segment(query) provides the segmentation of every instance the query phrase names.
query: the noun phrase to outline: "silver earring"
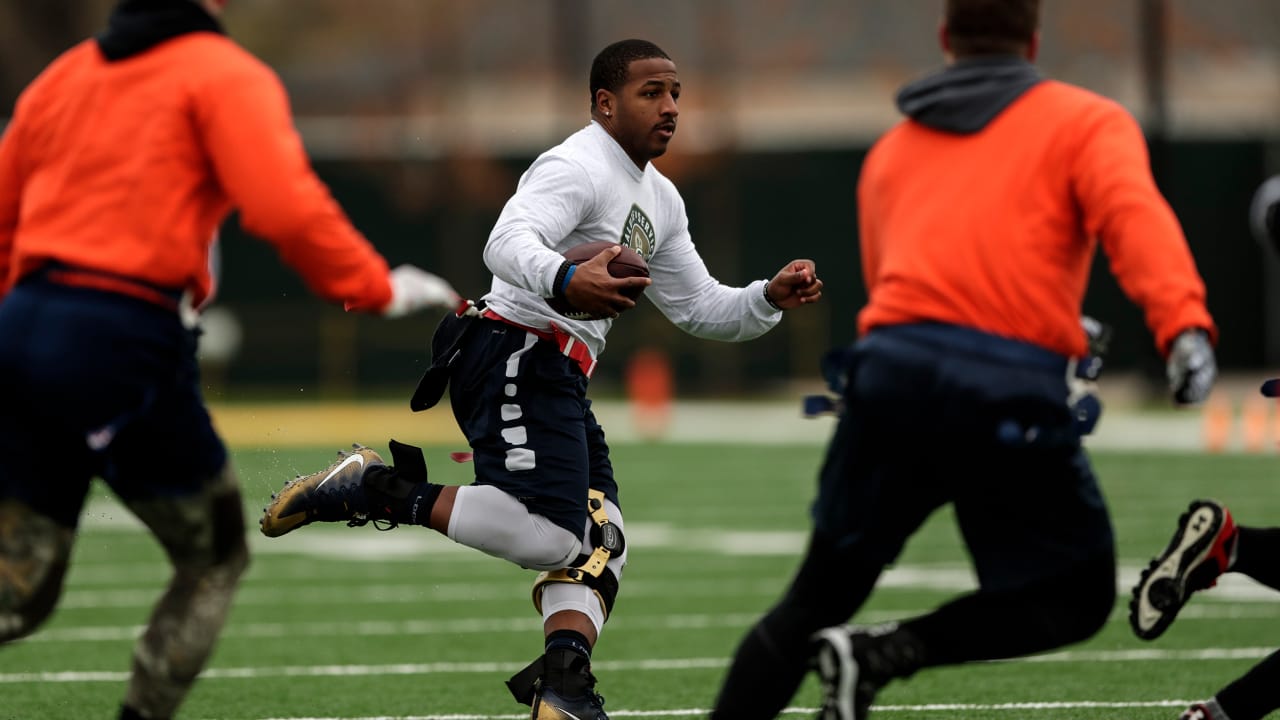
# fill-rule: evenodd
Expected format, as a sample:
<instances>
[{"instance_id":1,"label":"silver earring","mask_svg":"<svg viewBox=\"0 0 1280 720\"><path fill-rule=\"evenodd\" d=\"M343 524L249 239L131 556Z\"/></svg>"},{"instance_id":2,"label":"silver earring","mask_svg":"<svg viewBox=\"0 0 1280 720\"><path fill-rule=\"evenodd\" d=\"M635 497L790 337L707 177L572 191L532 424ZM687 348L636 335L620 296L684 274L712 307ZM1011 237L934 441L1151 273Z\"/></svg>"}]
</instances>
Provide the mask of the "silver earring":
<instances>
[{"instance_id":1,"label":"silver earring","mask_svg":"<svg viewBox=\"0 0 1280 720\"><path fill-rule=\"evenodd\" d=\"M606 117L611 117L611 112L607 111L605 113Z\"/></svg>"}]
</instances>

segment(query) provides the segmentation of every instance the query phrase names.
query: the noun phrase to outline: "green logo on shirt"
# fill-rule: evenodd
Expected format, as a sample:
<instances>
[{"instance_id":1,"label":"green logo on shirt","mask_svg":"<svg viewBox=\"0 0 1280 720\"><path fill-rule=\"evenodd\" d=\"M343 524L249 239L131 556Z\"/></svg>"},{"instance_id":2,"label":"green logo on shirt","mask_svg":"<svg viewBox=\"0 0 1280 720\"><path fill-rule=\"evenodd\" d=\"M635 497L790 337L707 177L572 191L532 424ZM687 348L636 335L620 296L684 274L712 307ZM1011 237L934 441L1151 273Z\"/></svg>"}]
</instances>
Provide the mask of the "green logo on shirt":
<instances>
[{"instance_id":1,"label":"green logo on shirt","mask_svg":"<svg viewBox=\"0 0 1280 720\"><path fill-rule=\"evenodd\" d=\"M633 204L624 223L620 240L620 244L631 248L647 261L651 258L656 240L654 230L650 219L638 205Z\"/></svg>"}]
</instances>

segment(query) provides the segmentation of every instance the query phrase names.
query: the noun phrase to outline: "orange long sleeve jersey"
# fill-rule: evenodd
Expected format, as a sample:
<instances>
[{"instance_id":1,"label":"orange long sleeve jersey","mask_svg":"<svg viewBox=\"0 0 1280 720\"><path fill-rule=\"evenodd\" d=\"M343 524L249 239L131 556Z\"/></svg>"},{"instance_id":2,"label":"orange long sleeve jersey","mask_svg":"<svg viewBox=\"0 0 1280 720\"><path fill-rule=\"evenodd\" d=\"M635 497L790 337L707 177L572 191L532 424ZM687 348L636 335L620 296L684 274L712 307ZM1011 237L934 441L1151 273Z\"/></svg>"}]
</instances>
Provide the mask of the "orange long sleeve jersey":
<instances>
[{"instance_id":1,"label":"orange long sleeve jersey","mask_svg":"<svg viewBox=\"0 0 1280 720\"><path fill-rule=\"evenodd\" d=\"M1092 261L1099 239L1122 290L1145 311L1145 319L1163 353L1179 331L1197 326L1217 335L1205 303L1205 290L1178 222L1152 180L1144 137L1133 118L1115 102L1068 84L1045 80L1035 84L975 133L954 133L931 128L914 119L904 120L879 140L863 163L858 191L861 250L869 301L857 318L861 334L882 325L929 321L959 325L1031 343L1065 355L1081 356L1087 349L1079 318Z\"/></svg>"},{"instance_id":2,"label":"orange long sleeve jersey","mask_svg":"<svg viewBox=\"0 0 1280 720\"><path fill-rule=\"evenodd\" d=\"M392 299L387 263L351 224L312 169L293 124L285 90L270 68L218 32L194 32L171 39L135 56L108 63L93 40L85 41L58 58L21 95L0 147L0 298L23 276L49 261L125 276L163 287L190 290L197 306L213 291L208 254L218 226L236 208L244 230L271 243L317 295L356 310L380 311Z\"/></svg>"}]
</instances>

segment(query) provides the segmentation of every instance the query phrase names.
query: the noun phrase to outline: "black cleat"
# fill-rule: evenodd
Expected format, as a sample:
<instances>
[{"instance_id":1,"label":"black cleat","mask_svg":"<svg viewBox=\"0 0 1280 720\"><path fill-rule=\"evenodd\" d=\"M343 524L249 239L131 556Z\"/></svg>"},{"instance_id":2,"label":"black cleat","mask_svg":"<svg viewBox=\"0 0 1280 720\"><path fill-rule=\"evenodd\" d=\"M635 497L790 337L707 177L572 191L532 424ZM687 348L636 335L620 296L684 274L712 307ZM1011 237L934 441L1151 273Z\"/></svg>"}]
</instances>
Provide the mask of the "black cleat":
<instances>
[{"instance_id":1,"label":"black cleat","mask_svg":"<svg viewBox=\"0 0 1280 720\"><path fill-rule=\"evenodd\" d=\"M814 635L816 645L814 657L815 668L820 678L823 703L816 720L861 720L865 718L876 691L884 684L874 682L864 675L854 648L854 630L846 626L836 626L823 629Z\"/></svg>"},{"instance_id":2,"label":"black cleat","mask_svg":"<svg viewBox=\"0 0 1280 720\"><path fill-rule=\"evenodd\" d=\"M1179 720L1218 720L1217 716L1214 715L1206 704L1202 703L1196 703L1192 705L1179 716Z\"/></svg>"},{"instance_id":3,"label":"black cleat","mask_svg":"<svg viewBox=\"0 0 1280 720\"><path fill-rule=\"evenodd\" d=\"M1178 527L1166 549L1150 563L1132 592L1129 618L1132 629L1140 639L1151 640L1164 633L1193 592L1212 587L1223 572L1230 566L1238 532L1229 511L1223 506L1211 500L1197 500L1190 504L1188 511L1179 518Z\"/></svg>"},{"instance_id":4,"label":"black cleat","mask_svg":"<svg viewBox=\"0 0 1280 720\"><path fill-rule=\"evenodd\" d=\"M544 687L537 692L532 707L532 720L609 720L603 710L604 698L590 690L585 695L572 699L566 699L551 689Z\"/></svg>"},{"instance_id":5,"label":"black cleat","mask_svg":"<svg viewBox=\"0 0 1280 720\"><path fill-rule=\"evenodd\" d=\"M923 665L925 649L915 634L895 622L872 626L836 626L823 629L813 635L813 664L821 682L823 703L816 720L865 720L875 696L891 679L910 677Z\"/></svg>"},{"instance_id":6,"label":"black cleat","mask_svg":"<svg viewBox=\"0 0 1280 720\"><path fill-rule=\"evenodd\" d=\"M507 685L518 702L532 706L531 720L609 720L603 709L604 698L595 692L596 679L590 670L590 661L587 656L568 649L550 650L507 681Z\"/></svg>"}]
</instances>

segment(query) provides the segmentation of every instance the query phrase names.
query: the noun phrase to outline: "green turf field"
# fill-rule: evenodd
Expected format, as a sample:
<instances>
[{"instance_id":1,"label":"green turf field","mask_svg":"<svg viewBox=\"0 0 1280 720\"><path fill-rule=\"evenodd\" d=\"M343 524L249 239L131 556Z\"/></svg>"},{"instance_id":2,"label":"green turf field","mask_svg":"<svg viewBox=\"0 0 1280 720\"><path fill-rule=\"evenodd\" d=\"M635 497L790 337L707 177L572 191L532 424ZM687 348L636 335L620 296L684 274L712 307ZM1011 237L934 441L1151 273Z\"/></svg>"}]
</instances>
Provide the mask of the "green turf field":
<instances>
[{"instance_id":1,"label":"green turf field","mask_svg":"<svg viewBox=\"0 0 1280 720\"><path fill-rule=\"evenodd\" d=\"M456 545L423 528L402 528L381 534L370 527L313 526L281 539L261 538L252 525L254 560L214 658L180 715L187 719L336 718L527 718L509 696L502 681L542 651L539 623L527 596L533 574ZM807 531L806 511L822 449L815 445L777 446L626 444L615 447L614 460L623 488L631 555L618 604L596 650L595 669L612 718L705 717L732 649L747 626L774 600L789 578ZM875 718L1173 719L1187 700L1205 697L1279 644L1280 595L1234 577L1192 602L1169 632L1155 643L1141 643L1128 632L1124 602L1142 564L1167 541L1178 513L1196 496L1211 495L1229 503L1243 524L1280 522L1279 460L1272 456L1106 453L1094 457L1116 520L1123 596L1107 629L1085 644L1027 660L930 670L888 687L879 697ZM98 486L87 515L61 608L38 635L0 651L0 718L112 718L124 686L131 643L167 573L157 546ZM918 535L858 619L875 622L923 611L973 584L948 514L943 511ZM252 524L272 489L296 472L311 472L328 463L333 449L236 451ZM445 460L447 448L427 449L434 479L467 483L469 467ZM786 717L811 717L818 701L812 680L802 688Z\"/></svg>"}]
</instances>

